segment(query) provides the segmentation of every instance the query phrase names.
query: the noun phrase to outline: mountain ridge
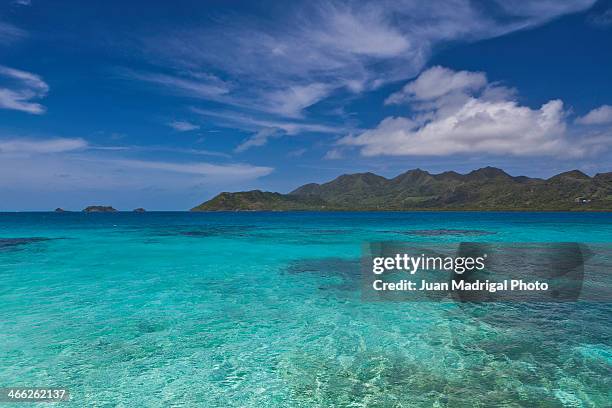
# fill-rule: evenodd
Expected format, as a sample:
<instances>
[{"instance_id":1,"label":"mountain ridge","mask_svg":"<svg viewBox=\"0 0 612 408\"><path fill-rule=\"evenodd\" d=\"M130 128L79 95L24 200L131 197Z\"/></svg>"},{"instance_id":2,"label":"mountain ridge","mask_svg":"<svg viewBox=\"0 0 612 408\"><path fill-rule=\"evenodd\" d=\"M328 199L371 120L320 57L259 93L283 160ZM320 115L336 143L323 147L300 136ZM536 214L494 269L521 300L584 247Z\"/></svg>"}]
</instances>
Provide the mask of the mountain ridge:
<instances>
[{"instance_id":1,"label":"mountain ridge","mask_svg":"<svg viewBox=\"0 0 612 408\"><path fill-rule=\"evenodd\" d=\"M328 182L322 183L309 183L299 187L286 194L256 190L231 193L224 192L195 207L190 211L283 211L300 210L323 211L364 211L469 210L492 211L504 210L531 211L612 211L612 172L599 173L592 177L578 170L567 171L545 179L522 176L512 176L501 169L493 167L484 167L465 174L449 171L433 174L421 169L411 169L390 179L370 172L343 174Z\"/></svg>"}]
</instances>

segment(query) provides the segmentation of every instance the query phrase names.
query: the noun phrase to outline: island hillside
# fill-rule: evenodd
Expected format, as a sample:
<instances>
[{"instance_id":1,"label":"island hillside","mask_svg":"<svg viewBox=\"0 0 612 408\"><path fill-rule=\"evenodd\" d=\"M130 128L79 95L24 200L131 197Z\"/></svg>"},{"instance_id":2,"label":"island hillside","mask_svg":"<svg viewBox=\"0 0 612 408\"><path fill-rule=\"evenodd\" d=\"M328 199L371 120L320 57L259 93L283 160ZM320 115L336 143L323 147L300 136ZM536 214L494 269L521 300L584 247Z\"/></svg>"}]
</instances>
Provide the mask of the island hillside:
<instances>
[{"instance_id":1,"label":"island hillside","mask_svg":"<svg viewBox=\"0 0 612 408\"><path fill-rule=\"evenodd\" d=\"M519 211L612 211L612 172L596 174L593 178L578 170L568 171L546 179L532 178L524 176L513 177L499 168L485 167L463 175L452 171L434 174L418 169L411 170L390 179L371 173L346 174L324 184L313 183L304 185L287 194L264 192L258 190L232 193L224 192L195 207L190 211L280 211L299 210L322 211L391 211L436 210Z\"/></svg>"}]
</instances>

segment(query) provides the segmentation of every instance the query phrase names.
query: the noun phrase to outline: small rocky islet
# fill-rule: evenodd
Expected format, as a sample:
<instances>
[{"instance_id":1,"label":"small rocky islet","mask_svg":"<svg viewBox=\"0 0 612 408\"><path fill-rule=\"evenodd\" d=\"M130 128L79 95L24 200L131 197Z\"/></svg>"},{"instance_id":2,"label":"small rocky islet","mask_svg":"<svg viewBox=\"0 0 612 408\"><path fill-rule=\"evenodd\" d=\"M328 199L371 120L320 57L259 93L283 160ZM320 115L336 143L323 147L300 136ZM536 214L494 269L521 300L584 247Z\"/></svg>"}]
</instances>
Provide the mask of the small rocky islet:
<instances>
[{"instance_id":1,"label":"small rocky islet","mask_svg":"<svg viewBox=\"0 0 612 408\"><path fill-rule=\"evenodd\" d=\"M102 212L106 213L113 212L117 212L117 210L111 206L92 205L94 206L89 206L84 209L83 208L83 212L90 213L98 213Z\"/></svg>"},{"instance_id":2,"label":"small rocky islet","mask_svg":"<svg viewBox=\"0 0 612 408\"><path fill-rule=\"evenodd\" d=\"M87 207L82 210L82 212L89 213L97 213L104 212L106 213L119 212L118 210L111 206L97 205L93 205ZM145 208L139 207L133 210L132 212L137 213L142 213L146 212ZM59 213L67 211L58 207L53 211Z\"/></svg>"}]
</instances>

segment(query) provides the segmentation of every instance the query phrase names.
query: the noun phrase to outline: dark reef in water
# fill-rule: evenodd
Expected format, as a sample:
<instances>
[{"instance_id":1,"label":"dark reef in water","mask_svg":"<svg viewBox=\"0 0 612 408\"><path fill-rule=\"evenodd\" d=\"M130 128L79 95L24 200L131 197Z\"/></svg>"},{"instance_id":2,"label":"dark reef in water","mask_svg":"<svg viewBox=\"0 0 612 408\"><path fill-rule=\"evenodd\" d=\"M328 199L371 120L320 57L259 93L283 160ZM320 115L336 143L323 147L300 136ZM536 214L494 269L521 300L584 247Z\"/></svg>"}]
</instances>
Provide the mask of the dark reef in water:
<instances>
[{"instance_id":1,"label":"dark reef in water","mask_svg":"<svg viewBox=\"0 0 612 408\"><path fill-rule=\"evenodd\" d=\"M152 235L157 236L181 236L199 238L222 236L220 237L245 237L249 236L257 229L255 226L247 225L206 225L200 226L187 225L183 226L175 226L156 229L151 231Z\"/></svg>"},{"instance_id":2,"label":"dark reef in water","mask_svg":"<svg viewBox=\"0 0 612 408\"><path fill-rule=\"evenodd\" d=\"M186 236L191 237L203 237L226 236L247 236L249 232L255 228L248 226L211 226L209 227L204 227L200 229L194 230L193 229L187 230L178 231L178 235Z\"/></svg>"},{"instance_id":3,"label":"dark reef in water","mask_svg":"<svg viewBox=\"0 0 612 408\"><path fill-rule=\"evenodd\" d=\"M433 229L429 230L412 230L400 232L405 234L421 236L444 236L448 235L459 236L474 236L491 235L497 233L492 231L476 230L450 229Z\"/></svg>"},{"instance_id":4,"label":"dark reef in water","mask_svg":"<svg viewBox=\"0 0 612 408\"><path fill-rule=\"evenodd\" d=\"M14 248L32 243L47 241L51 240L51 238L37 237L27 237L23 238L0 238L0 250L9 249Z\"/></svg>"}]
</instances>

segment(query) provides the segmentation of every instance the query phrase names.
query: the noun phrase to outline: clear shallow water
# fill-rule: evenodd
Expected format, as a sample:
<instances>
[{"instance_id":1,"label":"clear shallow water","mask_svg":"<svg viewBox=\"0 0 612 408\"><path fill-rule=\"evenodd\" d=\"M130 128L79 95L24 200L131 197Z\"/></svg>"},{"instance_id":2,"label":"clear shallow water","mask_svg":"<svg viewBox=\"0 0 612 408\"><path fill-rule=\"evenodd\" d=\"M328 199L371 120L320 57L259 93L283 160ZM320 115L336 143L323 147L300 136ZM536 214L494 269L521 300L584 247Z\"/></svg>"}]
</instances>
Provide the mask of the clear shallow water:
<instances>
[{"instance_id":1,"label":"clear shallow water","mask_svg":"<svg viewBox=\"0 0 612 408\"><path fill-rule=\"evenodd\" d=\"M361 244L370 241L405 241L458 242L462 240L491 242L612 242L612 214L438 213L154 213L138 214L25 213L0 215L0 386L68 386L74 406L331 407L475 407L607 407L612 399L612 307L608 304L510 304L362 303L358 283Z\"/></svg>"}]
</instances>

